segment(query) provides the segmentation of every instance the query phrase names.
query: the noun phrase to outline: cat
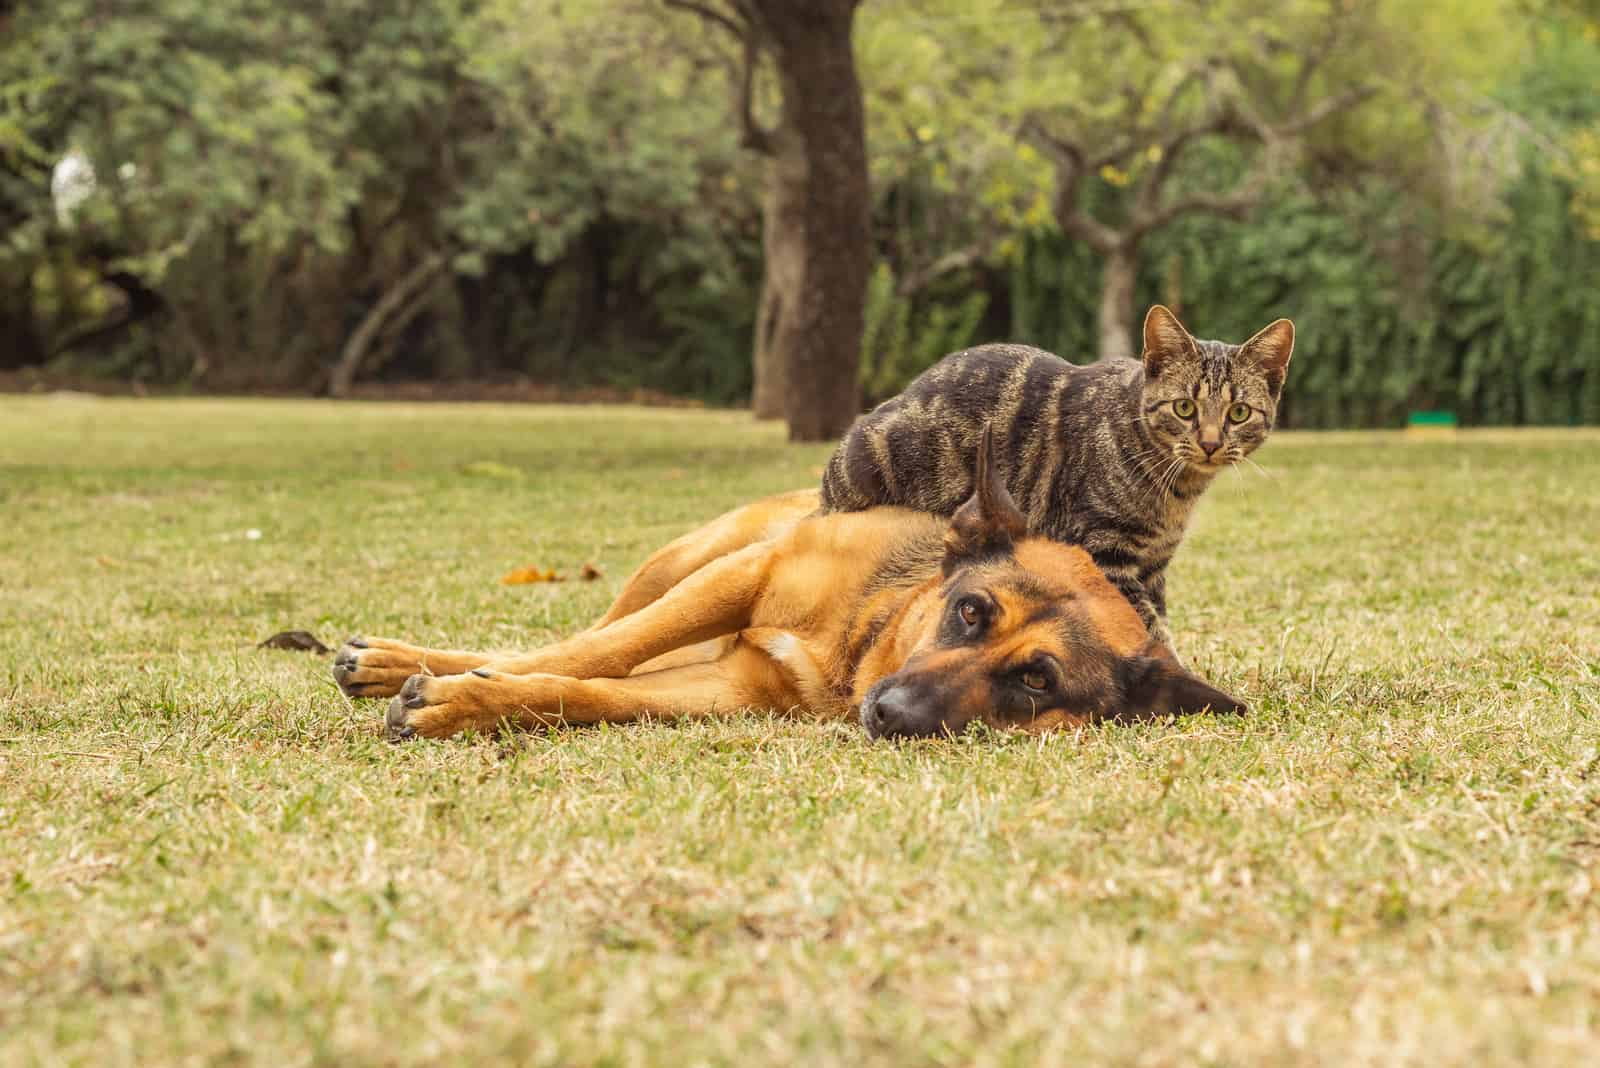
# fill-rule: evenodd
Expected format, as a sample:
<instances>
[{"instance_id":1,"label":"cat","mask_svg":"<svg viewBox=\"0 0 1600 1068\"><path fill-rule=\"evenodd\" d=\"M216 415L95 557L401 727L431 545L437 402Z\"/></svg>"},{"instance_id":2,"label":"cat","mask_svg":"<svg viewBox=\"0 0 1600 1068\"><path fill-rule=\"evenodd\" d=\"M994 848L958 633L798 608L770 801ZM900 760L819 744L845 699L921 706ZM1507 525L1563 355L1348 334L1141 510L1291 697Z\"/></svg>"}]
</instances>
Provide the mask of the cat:
<instances>
[{"instance_id":1,"label":"cat","mask_svg":"<svg viewBox=\"0 0 1600 1068\"><path fill-rule=\"evenodd\" d=\"M1143 355L1075 366L1043 350L1016 344L983 345L948 355L917 377L902 393L856 419L824 469L821 511L852 511L889 503L949 516L972 493L971 457L985 422L994 423L997 466L1032 528L1056 540L1084 547L1133 605L1153 635L1176 655L1168 622L1165 574L1197 501L1216 475L1260 447L1272 429L1294 343L1293 322L1280 318L1240 345L1195 339L1165 306L1155 305L1143 321Z\"/></svg>"}]
</instances>

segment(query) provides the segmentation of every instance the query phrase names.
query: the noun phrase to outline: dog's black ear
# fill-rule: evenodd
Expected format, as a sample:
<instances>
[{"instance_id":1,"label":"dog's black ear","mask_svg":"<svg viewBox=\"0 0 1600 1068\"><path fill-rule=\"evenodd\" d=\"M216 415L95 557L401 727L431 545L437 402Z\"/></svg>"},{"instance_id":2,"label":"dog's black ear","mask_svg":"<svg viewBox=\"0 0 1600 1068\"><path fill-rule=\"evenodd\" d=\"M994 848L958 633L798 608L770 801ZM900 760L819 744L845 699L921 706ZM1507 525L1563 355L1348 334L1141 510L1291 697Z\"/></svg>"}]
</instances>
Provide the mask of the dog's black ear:
<instances>
[{"instance_id":1,"label":"dog's black ear","mask_svg":"<svg viewBox=\"0 0 1600 1068\"><path fill-rule=\"evenodd\" d=\"M1026 521L1007 489L994 461L992 424L985 424L978 442L974 491L972 497L955 512L944 541L946 551L944 569L947 574L962 562L978 557L1009 551L1015 541L1026 535Z\"/></svg>"},{"instance_id":2,"label":"dog's black ear","mask_svg":"<svg viewBox=\"0 0 1600 1068\"><path fill-rule=\"evenodd\" d=\"M1129 720L1190 714L1208 710L1218 714L1242 714L1249 711L1245 704L1185 670L1167 656L1136 655L1118 660L1116 672L1122 699L1110 718Z\"/></svg>"}]
</instances>

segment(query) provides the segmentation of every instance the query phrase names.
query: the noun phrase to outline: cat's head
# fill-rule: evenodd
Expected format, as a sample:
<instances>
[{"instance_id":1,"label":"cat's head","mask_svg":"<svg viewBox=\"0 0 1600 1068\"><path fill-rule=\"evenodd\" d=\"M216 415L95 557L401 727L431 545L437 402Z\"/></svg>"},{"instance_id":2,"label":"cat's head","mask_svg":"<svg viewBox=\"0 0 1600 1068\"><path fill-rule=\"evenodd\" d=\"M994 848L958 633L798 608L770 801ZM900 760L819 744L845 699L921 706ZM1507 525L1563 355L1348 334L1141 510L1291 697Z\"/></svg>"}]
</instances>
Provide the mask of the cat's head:
<instances>
[{"instance_id":1,"label":"cat's head","mask_svg":"<svg viewBox=\"0 0 1600 1068\"><path fill-rule=\"evenodd\" d=\"M1195 339L1166 307L1157 304L1148 312L1143 329L1143 420L1157 442L1191 470L1215 472L1244 458L1264 441L1272 427L1295 340L1292 321L1280 318L1240 345Z\"/></svg>"}]
</instances>

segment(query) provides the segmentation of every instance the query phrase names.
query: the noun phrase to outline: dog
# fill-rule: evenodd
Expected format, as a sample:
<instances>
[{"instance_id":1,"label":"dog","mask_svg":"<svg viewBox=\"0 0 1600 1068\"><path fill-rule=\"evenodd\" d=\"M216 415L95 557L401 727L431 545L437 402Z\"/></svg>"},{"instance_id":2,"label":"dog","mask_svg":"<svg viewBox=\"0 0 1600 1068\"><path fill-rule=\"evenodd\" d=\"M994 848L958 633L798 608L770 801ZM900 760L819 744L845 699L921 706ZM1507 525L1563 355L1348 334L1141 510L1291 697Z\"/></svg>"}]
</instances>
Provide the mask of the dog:
<instances>
[{"instance_id":1,"label":"dog","mask_svg":"<svg viewBox=\"0 0 1600 1068\"><path fill-rule=\"evenodd\" d=\"M1083 550L1028 534L1024 518L994 470L990 430L979 438L974 495L948 520L896 506L819 516L815 491L783 494L738 509L656 551L631 577L611 609L589 630L530 653L506 656L426 649L387 639L353 637L337 652L333 672L348 696L392 697L385 726L390 741L527 726L723 716L754 707L830 720L856 716L872 739L956 734L977 721L998 729L1036 732L1109 720L1133 720L1203 711L1244 713L1245 705L1183 669L1151 636L1133 608Z\"/></svg>"}]
</instances>

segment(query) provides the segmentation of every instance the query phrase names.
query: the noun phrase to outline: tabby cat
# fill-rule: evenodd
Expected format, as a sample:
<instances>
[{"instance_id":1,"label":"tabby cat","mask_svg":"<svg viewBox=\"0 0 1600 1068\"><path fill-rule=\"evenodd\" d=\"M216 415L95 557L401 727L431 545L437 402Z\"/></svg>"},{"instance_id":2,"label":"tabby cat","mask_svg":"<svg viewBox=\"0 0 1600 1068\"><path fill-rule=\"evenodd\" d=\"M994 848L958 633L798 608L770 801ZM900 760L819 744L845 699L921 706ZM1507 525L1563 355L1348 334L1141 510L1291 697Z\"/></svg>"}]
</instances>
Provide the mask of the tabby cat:
<instances>
[{"instance_id":1,"label":"tabby cat","mask_svg":"<svg viewBox=\"0 0 1600 1068\"><path fill-rule=\"evenodd\" d=\"M1157 305L1145 317L1141 359L1115 358L1079 367L1037 348L1010 344L982 345L947 356L913 381L904 392L856 420L827 465L822 486L823 511L851 511L891 503L949 516L972 492L971 458L984 423L994 423L997 465L1032 529L1064 542L1081 545L1124 593L1156 636L1171 649L1164 576L1197 500L1219 472L1254 452L1271 431L1294 342L1293 323L1280 318L1240 345L1195 339L1167 308Z\"/></svg>"}]
</instances>

